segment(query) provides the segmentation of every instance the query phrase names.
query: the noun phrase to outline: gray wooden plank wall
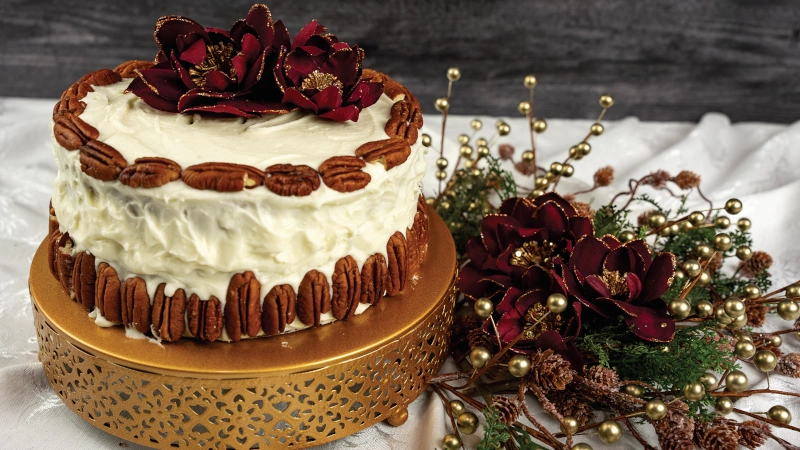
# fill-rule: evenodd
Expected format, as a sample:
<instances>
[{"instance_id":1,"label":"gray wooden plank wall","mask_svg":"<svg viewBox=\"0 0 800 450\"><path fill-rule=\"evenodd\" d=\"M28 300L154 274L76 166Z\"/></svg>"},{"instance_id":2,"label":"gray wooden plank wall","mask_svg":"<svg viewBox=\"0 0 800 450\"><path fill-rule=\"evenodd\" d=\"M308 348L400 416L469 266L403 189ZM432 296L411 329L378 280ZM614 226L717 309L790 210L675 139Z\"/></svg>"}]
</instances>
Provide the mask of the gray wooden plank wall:
<instances>
[{"instance_id":1,"label":"gray wooden plank wall","mask_svg":"<svg viewBox=\"0 0 800 450\"><path fill-rule=\"evenodd\" d=\"M410 87L420 98L426 111L433 112L433 100L445 92L447 66L460 66L464 77L456 85L452 113L516 115L516 104L527 95L520 82L525 73L535 72L539 78L536 111L547 117L591 118L598 112L596 97L607 91L618 99L610 118L634 115L650 120L696 120L706 111L721 111L736 121L792 122L800 118L800 1L708 0L558 0L536 1L490 0L366 0L355 2L273 0L270 4L274 17L283 19L293 34L312 18L317 18L343 40L366 48L368 66L387 72ZM156 50L151 34L156 18L166 14L184 14L207 26L226 28L248 11L251 1L180 0L172 1L1 0L0 5L0 96L54 97L84 73L129 59L152 59Z\"/></svg>"}]
</instances>

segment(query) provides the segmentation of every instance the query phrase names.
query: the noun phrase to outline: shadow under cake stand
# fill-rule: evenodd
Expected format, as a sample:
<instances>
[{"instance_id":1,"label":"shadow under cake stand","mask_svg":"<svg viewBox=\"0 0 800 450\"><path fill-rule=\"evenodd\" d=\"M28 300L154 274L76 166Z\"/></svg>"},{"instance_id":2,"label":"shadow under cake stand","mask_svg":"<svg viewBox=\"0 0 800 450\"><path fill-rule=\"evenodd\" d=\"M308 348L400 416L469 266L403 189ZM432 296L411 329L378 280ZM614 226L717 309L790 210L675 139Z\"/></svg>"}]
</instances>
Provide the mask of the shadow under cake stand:
<instances>
[{"instance_id":1,"label":"shadow under cake stand","mask_svg":"<svg viewBox=\"0 0 800 450\"><path fill-rule=\"evenodd\" d=\"M156 448L306 448L339 439L386 419L393 424L403 423L407 406L427 387L426 380L438 372L447 354L449 328L452 323L455 293L456 259L452 237L442 220L429 207L430 239L428 253L414 280L410 281L401 295L386 299L352 319L281 336L230 343L204 343L189 339L161 345L145 340L126 338L122 327L104 328L95 325L81 306L70 300L48 269L46 240L33 258L29 282L41 362L49 383L64 403L84 420L106 432L129 441Z\"/></svg>"}]
</instances>

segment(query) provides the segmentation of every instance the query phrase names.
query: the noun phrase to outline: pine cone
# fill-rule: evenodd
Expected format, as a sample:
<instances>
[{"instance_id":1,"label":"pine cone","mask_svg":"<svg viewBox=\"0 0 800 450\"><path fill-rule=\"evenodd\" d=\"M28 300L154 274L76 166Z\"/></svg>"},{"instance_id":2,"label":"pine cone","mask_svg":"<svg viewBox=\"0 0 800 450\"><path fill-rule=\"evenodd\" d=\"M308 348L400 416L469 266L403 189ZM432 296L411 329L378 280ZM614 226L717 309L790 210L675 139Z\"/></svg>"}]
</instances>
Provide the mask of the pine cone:
<instances>
[{"instance_id":1,"label":"pine cone","mask_svg":"<svg viewBox=\"0 0 800 450\"><path fill-rule=\"evenodd\" d=\"M796 353L791 353L780 356L778 360L778 363L776 368L778 372L784 375L797 378L800 377L800 354Z\"/></svg>"},{"instance_id":2,"label":"pine cone","mask_svg":"<svg viewBox=\"0 0 800 450\"><path fill-rule=\"evenodd\" d=\"M761 251L755 251L750 259L740 263L740 267L739 271L744 277L753 278L765 271L773 265L773 258L768 253Z\"/></svg>"},{"instance_id":3,"label":"pine cone","mask_svg":"<svg viewBox=\"0 0 800 450\"><path fill-rule=\"evenodd\" d=\"M587 371L586 378L591 381L600 384L610 392L615 392L619 391L620 383L618 374L612 369L606 368L599 366L593 366Z\"/></svg>"},{"instance_id":4,"label":"pine cone","mask_svg":"<svg viewBox=\"0 0 800 450\"><path fill-rule=\"evenodd\" d=\"M682 434L677 433L675 434L670 434L664 435L663 439L659 439L659 444L663 450L696 450L696 447L691 437L687 437Z\"/></svg>"},{"instance_id":5,"label":"pine cone","mask_svg":"<svg viewBox=\"0 0 800 450\"><path fill-rule=\"evenodd\" d=\"M609 166L605 166L597 170L594 175L594 179L595 185L599 187L608 186L613 182L614 176L614 171L613 167Z\"/></svg>"},{"instance_id":6,"label":"pine cone","mask_svg":"<svg viewBox=\"0 0 800 450\"><path fill-rule=\"evenodd\" d=\"M583 397L578 395L570 390L554 391L548 395L548 399L551 401L562 416L573 416L581 427L587 424L594 418L594 408Z\"/></svg>"},{"instance_id":7,"label":"pine cone","mask_svg":"<svg viewBox=\"0 0 800 450\"><path fill-rule=\"evenodd\" d=\"M504 424L510 425L516 422L521 412L521 408L516 397L499 396L495 396L492 405L499 413L501 419Z\"/></svg>"},{"instance_id":8,"label":"pine cone","mask_svg":"<svg viewBox=\"0 0 800 450\"><path fill-rule=\"evenodd\" d=\"M710 425L704 425L697 428L695 434L696 441L701 447L707 450L737 450L739 436L733 428L723 423L715 421Z\"/></svg>"},{"instance_id":9,"label":"pine cone","mask_svg":"<svg viewBox=\"0 0 800 450\"><path fill-rule=\"evenodd\" d=\"M523 175L528 176L533 175L535 172L533 165L529 162L524 161L520 161L515 163L514 167L517 171Z\"/></svg>"},{"instance_id":10,"label":"pine cone","mask_svg":"<svg viewBox=\"0 0 800 450\"><path fill-rule=\"evenodd\" d=\"M508 144L501 144L498 148L498 152L501 160L509 160L514 156L515 149L512 145Z\"/></svg>"},{"instance_id":11,"label":"pine cone","mask_svg":"<svg viewBox=\"0 0 800 450\"><path fill-rule=\"evenodd\" d=\"M480 328L476 328L469 331L466 338L470 349L473 349L477 347L482 346L492 351L495 348L494 341L491 336L486 333Z\"/></svg>"},{"instance_id":12,"label":"pine cone","mask_svg":"<svg viewBox=\"0 0 800 450\"><path fill-rule=\"evenodd\" d=\"M666 186L666 183L672 178L668 172L661 170L659 170L650 174L649 174L641 179L641 184L645 185L649 185L658 188L662 188Z\"/></svg>"},{"instance_id":13,"label":"pine cone","mask_svg":"<svg viewBox=\"0 0 800 450\"><path fill-rule=\"evenodd\" d=\"M672 448L677 449L690 448L685 446L685 442L691 443L695 432L695 424L693 419L686 414L688 411L688 405L681 401L670 402L666 418L656 421L651 421L658 436L660 443L663 449Z\"/></svg>"},{"instance_id":14,"label":"pine cone","mask_svg":"<svg viewBox=\"0 0 800 450\"><path fill-rule=\"evenodd\" d=\"M459 316L461 322L465 330L468 331L478 328L482 327L485 320L473 312L470 312L466 314Z\"/></svg>"},{"instance_id":15,"label":"pine cone","mask_svg":"<svg viewBox=\"0 0 800 450\"><path fill-rule=\"evenodd\" d=\"M741 423L738 429L739 440L739 444L752 450L761 447L768 441L770 429L769 425L759 420L749 420Z\"/></svg>"},{"instance_id":16,"label":"pine cone","mask_svg":"<svg viewBox=\"0 0 800 450\"><path fill-rule=\"evenodd\" d=\"M564 390L574 377L574 372L571 368L570 363L562 358L560 355L554 354L550 348L544 351L539 351L531 356L531 363L532 371L526 376L530 381L544 391L559 390Z\"/></svg>"},{"instance_id":17,"label":"pine cone","mask_svg":"<svg viewBox=\"0 0 800 450\"><path fill-rule=\"evenodd\" d=\"M755 304L747 302L746 305L747 325L755 327L760 327L764 324L766 319L767 307L763 304Z\"/></svg>"},{"instance_id":18,"label":"pine cone","mask_svg":"<svg viewBox=\"0 0 800 450\"><path fill-rule=\"evenodd\" d=\"M671 179L679 188L683 190L687 190L695 187L699 187L701 180L701 176L693 172L687 170L683 170L676 176Z\"/></svg>"}]
</instances>

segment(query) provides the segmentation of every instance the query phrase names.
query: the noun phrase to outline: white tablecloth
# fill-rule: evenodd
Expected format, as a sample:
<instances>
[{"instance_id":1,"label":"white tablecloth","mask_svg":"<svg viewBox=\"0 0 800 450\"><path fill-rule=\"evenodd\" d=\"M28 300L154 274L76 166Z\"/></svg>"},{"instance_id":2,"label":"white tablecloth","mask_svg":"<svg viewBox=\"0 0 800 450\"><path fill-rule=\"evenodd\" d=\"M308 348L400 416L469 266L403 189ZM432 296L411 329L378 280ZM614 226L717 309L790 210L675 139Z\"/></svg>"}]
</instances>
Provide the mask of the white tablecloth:
<instances>
[{"instance_id":1,"label":"white tablecloth","mask_svg":"<svg viewBox=\"0 0 800 450\"><path fill-rule=\"evenodd\" d=\"M632 118L606 122L606 134L592 140L592 155L575 163L575 177L561 184L563 194L589 186L595 169L610 164L617 170L614 184L585 196L599 206L626 185L628 178L637 178L658 168L674 173L686 168L702 175L704 192L719 203L734 195L742 200L745 208L740 216L753 219L754 249L768 251L776 260L770 271L777 286L800 279L800 201L800 148L800 122L788 126L758 123L732 124L724 115L708 114L698 123L644 123ZM120 440L84 422L63 405L47 383L37 357L37 348L27 284L29 266L34 252L46 234L48 203L56 170L51 151L49 123L54 100L0 99L0 334L0 449L58 449L119 448ZM440 440L449 430L449 422L438 399L428 392L411 405L409 422L397 429L381 424L322 448L397 449L427 449L440 447ZM578 120L549 120L549 128L537 141L540 164L563 159L568 148L583 139L591 122ZM739 409L764 412L776 401L789 407L795 417L800 417L800 400L793 398L775 398L770 402L762 396L739 400ZM458 147L454 137L469 130L469 117L452 116L449 121L448 155L453 163ZM513 134L499 140L516 146L518 154L529 147L522 118L508 118ZM797 380L773 375L772 388L800 392ZM439 117L428 115L426 130L438 143ZM496 118L482 117L486 129L476 134L490 139ZM761 375L746 367L754 388L767 387ZM578 437L575 442L588 442L596 449L606 448L597 436ZM425 192L431 195L437 184L431 169L425 179ZM787 322L771 316L765 329L772 330L788 326ZM783 351L798 351L797 339L786 335ZM800 443L800 435L777 430L776 434L794 443ZM465 438L467 448L474 448L480 433ZM638 446L628 436L617 449ZM641 432L653 442L652 428L642 425ZM427 155L432 168L438 154ZM552 425L556 422L543 417L543 421ZM141 448L128 443L126 448Z\"/></svg>"}]
</instances>

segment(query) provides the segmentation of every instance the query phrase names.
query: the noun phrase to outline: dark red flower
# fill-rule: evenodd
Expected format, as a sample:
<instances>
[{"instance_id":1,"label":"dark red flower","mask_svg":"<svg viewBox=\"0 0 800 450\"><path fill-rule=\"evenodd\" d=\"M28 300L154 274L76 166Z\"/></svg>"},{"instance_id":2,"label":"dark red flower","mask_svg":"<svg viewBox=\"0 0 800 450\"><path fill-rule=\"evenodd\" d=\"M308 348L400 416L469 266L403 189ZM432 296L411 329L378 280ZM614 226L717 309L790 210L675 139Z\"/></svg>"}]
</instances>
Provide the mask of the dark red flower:
<instances>
[{"instance_id":1,"label":"dark red flower","mask_svg":"<svg viewBox=\"0 0 800 450\"><path fill-rule=\"evenodd\" d=\"M593 225L590 219L578 216L574 208L558 194L548 193L533 200L517 198L507 200L501 205L498 214L486 215L481 222L481 235L473 238L467 243L466 248L470 261L459 273L458 289L465 295L473 300L482 297L490 297L497 303L506 290L497 286L510 286L519 282L529 267L538 266L549 269L562 262L568 262L574 243L583 236L593 234Z\"/></svg>"},{"instance_id":2,"label":"dark red flower","mask_svg":"<svg viewBox=\"0 0 800 450\"><path fill-rule=\"evenodd\" d=\"M157 64L150 69L142 70L127 88L157 110L180 113L209 113L232 116L251 117L263 113L285 113L289 111L281 105L282 95L272 75L281 48L289 45L289 35L281 21L273 23L269 9L264 5L254 5L244 20L237 21L229 32L214 28L205 28L193 20L179 16L160 17L156 25L154 36L160 50L156 58Z\"/></svg>"},{"instance_id":3,"label":"dark red flower","mask_svg":"<svg viewBox=\"0 0 800 450\"><path fill-rule=\"evenodd\" d=\"M321 117L338 121L357 121L361 109L371 106L379 99L383 92L383 83L362 81L362 61L365 54L361 48L341 42L323 26L314 20L301 30L292 42L291 47L282 49L275 71L275 77L283 94L282 105L287 108L297 107L311 111Z\"/></svg>"},{"instance_id":4,"label":"dark red flower","mask_svg":"<svg viewBox=\"0 0 800 450\"><path fill-rule=\"evenodd\" d=\"M675 321L668 315L665 302L659 297L666 292L673 280L675 272L675 256L670 253L661 253L653 256L644 240L636 240L621 244L614 236L605 236L602 240L591 236L585 236L576 243L569 262L564 262L557 271L567 288L570 298L601 318L614 318L621 315L634 334L644 340L652 342L670 342L675 334Z\"/></svg>"}]
</instances>

